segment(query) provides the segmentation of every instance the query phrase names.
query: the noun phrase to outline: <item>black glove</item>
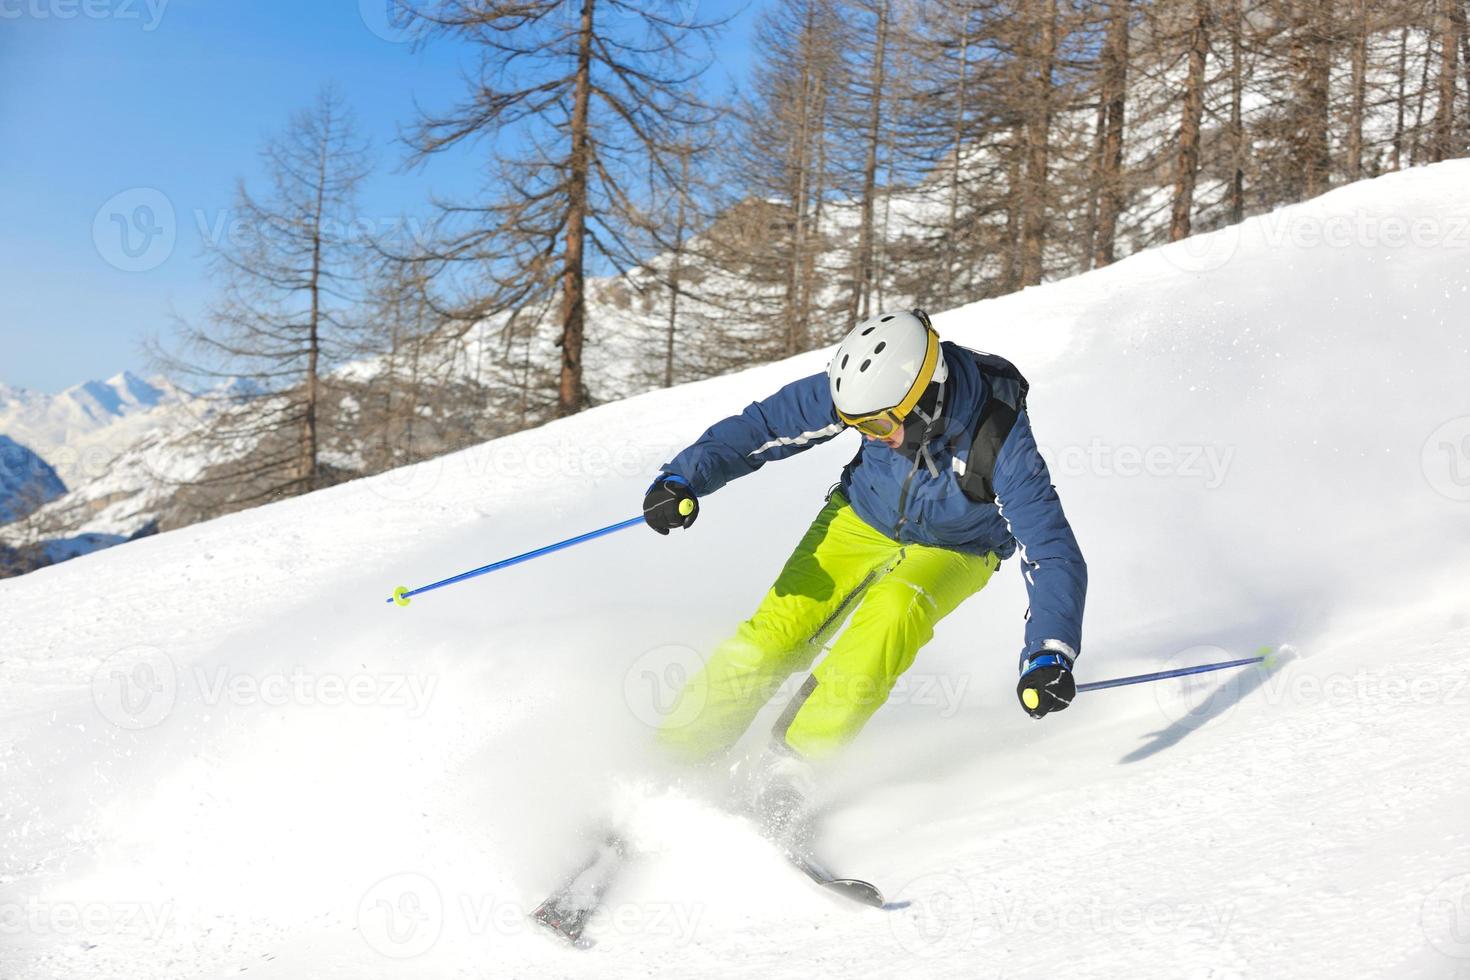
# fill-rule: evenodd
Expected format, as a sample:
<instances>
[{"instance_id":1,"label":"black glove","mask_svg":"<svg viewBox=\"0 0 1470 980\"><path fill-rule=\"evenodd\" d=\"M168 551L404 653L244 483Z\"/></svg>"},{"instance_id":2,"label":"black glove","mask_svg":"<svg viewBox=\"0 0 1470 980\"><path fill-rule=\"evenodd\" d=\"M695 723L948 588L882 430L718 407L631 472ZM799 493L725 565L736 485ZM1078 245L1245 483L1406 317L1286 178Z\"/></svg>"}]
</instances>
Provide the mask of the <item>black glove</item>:
<instances>
[{"instance_id":1,"label":"black glove","mask_svg":"<svg viewBox=\"0 0 1470 980\"><path fill-rule=\"evenodd\" d=\"M687 482L680 477L668 473L659 477L650 488L644 500L643 511L645 522L660 534L667 535L670 529L677 527L689 528L698 517L698 501Z\"/></svg>"},{"instance_id":2,"label":"black glove","mask_svg":"<svg viewBox=\"0 0 1470 980\"><path fill-rule=\"evenodd\" d=\"M1072 674L1070 658L1055 652L1043 651L1032 656L1023 662L1021 675L1017 688L1017 695L1024 710L1033 718L1041 718L1050 712L1064 710L1076 696L1076 685Z\"/></svg>"}]
</instances>

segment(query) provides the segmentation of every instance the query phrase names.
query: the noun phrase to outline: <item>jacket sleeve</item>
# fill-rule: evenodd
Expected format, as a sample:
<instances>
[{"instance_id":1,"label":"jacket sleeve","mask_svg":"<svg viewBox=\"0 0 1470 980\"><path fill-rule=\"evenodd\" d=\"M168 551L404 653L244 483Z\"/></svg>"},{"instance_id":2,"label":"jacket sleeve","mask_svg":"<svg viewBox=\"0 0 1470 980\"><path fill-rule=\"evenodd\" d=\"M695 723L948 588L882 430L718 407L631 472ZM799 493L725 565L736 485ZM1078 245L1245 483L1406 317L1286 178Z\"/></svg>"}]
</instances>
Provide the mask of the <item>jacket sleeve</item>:
<instances>
[{"instance_id":1,"label":"jacket sleeve","mask_svg":"<svg viewBox=\"0 0 1470 980\"><path fill-rule=\"evenodd\" d=\"M757 470L767 461L786 458L832 439L844 430L832 402L826 373L819 373L786 385L771 396L751 404L742 413L716 422L696 441L663 466L662 472L682 477L699 497L713 492L734 479Z\"/></svg>"},{"instance_id":2,"label":"jacket sleeve","mask_svg":"<svg viewBox=\"0 0 1470 980\"><path fill-rule=\"evenodd\" d=\"M1081 648L1081 630L1087 582L1086 564L1036 444L1027 413L1020 412L998 456L993 478L998 506L1017 542L1029 601L1022 661L1043 650L1057 651L1075 660Z\"/></svg>"}]
</instances>

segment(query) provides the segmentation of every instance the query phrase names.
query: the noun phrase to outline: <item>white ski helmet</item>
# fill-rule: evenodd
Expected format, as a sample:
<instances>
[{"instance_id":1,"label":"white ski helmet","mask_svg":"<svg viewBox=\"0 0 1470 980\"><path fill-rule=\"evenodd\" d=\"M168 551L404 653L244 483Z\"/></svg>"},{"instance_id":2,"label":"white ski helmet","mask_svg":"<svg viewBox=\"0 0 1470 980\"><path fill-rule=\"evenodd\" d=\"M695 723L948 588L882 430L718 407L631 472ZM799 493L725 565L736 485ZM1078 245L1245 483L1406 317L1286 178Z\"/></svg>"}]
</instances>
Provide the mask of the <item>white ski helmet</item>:
<instances>
[{"instance_id":1,"label":"white ski helmet","mask_svg":"<svg viewBox=\"0 0 1470 980\"><path fill-rule=\"evenodd\" d=\"M842 422L879 437L890 435L919 402L930 382L944 382L947 372L937 334L923 310L881 313L857 325L837 348L828 368L831 396Z\"/></svg>"}]
</instances>

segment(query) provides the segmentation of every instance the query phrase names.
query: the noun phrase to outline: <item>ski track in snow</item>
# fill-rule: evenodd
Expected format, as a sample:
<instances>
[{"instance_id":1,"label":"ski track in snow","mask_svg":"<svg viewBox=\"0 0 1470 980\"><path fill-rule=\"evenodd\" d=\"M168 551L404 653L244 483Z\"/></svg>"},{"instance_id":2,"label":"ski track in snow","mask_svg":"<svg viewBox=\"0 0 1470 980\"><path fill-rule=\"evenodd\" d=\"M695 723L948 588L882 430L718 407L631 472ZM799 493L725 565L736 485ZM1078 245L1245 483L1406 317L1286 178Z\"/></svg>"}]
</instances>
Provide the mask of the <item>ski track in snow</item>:
<instances>
[{"instance_id":1,"label":"ski track in snow","mask_svg":"<svg viewBox=\"0 0 1470 980\"><path fill-rule=\"evenodd\" d=\"M1470 440L1470 243L1453 237L1470 216L1470 162L1458 161L1373 180L1073 279L938 316L946 337L1012 357L1033 381L1032 419L1091 569L1082 681L1291 647L1296 656L1277 666L1086 694L1068 712L1032 723L1013 702L1025 596L1013 562L940 628L898 694L830 774L825 856L835 870L875 881L896 907L869 911L821 893L752 833L688 788L664 789L647 747L656 689L748 615L856 444L849 435L712 495L692 531L664 539L637 528L417 599L407 611L383 602L396 584L413 586L630 516L658 465L715 419L826 363L823 353L627 400L429 463L118 547L0 585L0 978L840 976L945 977L1470 977L1470 611ZM644 855L616 885L582 952L538 934L523 917L585 853L600 812L625 820ZM1438 222L1439 240L1400 247L1293 244L1293 228L1390 220Z\"/></svg>"}]
</instances>

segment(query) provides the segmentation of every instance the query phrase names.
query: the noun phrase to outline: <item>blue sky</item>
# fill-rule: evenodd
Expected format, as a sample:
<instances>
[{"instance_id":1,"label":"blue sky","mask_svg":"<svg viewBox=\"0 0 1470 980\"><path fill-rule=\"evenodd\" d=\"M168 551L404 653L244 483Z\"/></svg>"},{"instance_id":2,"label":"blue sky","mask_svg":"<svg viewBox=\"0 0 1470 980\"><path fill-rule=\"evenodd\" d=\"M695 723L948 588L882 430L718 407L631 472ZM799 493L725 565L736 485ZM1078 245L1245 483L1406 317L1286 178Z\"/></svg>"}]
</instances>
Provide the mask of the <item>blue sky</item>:
<instances>
[{"instance_id":1,"label":"blue sky","mask_svg":"<svg viewBox=\"0 0 1470 980\"><path fill-rule=\"evenodd\" d=\"M417 52L388 25L379 0L0 0L0 382L49 392L126 369L148 371L141 345L145 336L168 333L174 314L195 314L212 294L201 253L207 232L228 216L237 179L257 176L257 148L297 110L310 104L323 82L337 83L373 144L377 169L363 193L364 212L381 222L400 214L426 221L430 193L459 197L480 187L480 150L447 155L412 173L398 173L405 152L396 140L400 125L412 120L414 102L441 108L460 96L462 49L443 41ZM723 34L708 86L723 91L744 76L751 24L763 0L679 0L697 5L701 19L733 18Z\"/></svg>"}]
</instances>

